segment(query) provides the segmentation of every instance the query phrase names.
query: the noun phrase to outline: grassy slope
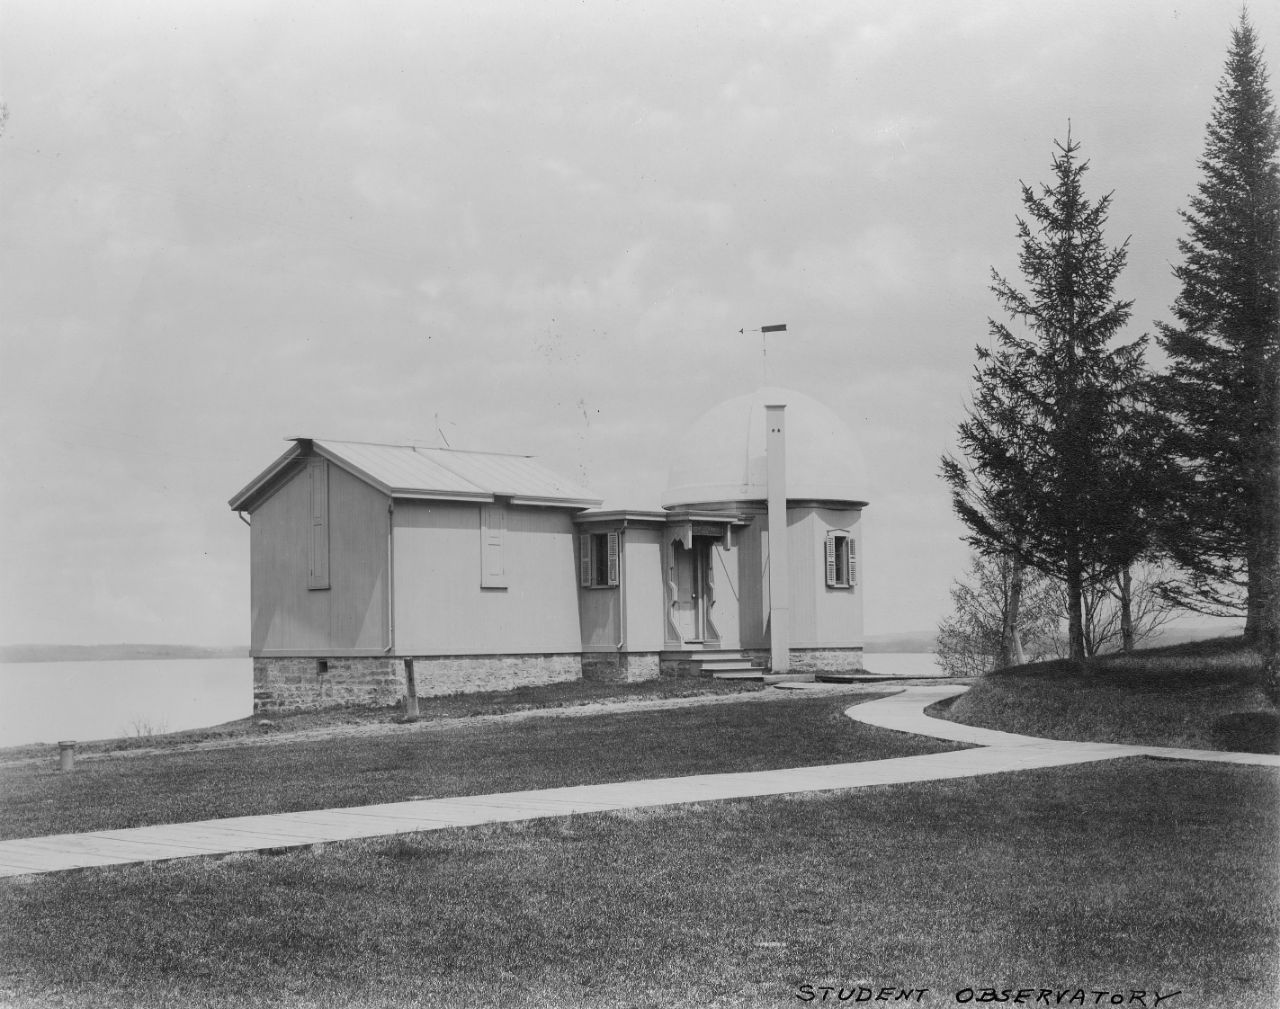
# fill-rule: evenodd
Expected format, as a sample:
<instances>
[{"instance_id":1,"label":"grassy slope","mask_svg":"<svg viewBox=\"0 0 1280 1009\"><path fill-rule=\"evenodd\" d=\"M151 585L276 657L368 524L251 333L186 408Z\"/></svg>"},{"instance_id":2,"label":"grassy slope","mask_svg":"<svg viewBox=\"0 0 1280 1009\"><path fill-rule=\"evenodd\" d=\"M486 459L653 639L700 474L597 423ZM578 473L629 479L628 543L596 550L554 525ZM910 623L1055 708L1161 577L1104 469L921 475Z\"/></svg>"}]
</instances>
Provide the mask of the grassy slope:
<instances>
[{"instance_id":1,"label":"grassy slope","mask_svg":"<svg viewBox=\"0 0 1280 1009\"><path fill-rule=\"evenodd\" d=\"M663 678L631 683L617 683L579 680L510 690L454 694L420 699L420 720L428 721L577 706L602 702L752 693L766 689L760 682L706 679ZM83 742L76 748L79 754L109 753L122 750L163 748L207 741L276 736L296 731L337 726L383 724L404 721L398 706L374 707L336 707L315 711L256 715L210 727ZM49 756L49 743L0 748L0 761Z\"/></svg>"},{"instance_id":2,"label":"grassy slope","mask_svg":"<svg viewBox=\"0 0 1280 1009\"><path fill-rule=\"evenodd\" d=\"M0 881L0 1003L27 1006L543 1006L796 1005L800 985L926 987L925 1004L947 1005L964 986L1184 992L1163 1006L1175 1009L1268 1009L1280 1002L1276 974L1278 825L1274 775L1265 769L1137 760L789 798L736 801L629 814L602 814L337 845L277 857L239 856Z\"/></svg>"},{"instance_id":3,"label":"grassy slope","mask_svg":"<svg viewBox=\"0 0 1280 1009\"><path fill-rule=\"evenodd\" d=\"M965 695L930 712L963 723L1050 738L1280 753L1276 709L1263 690L1260 656L1237 638L1197 642L1096 659L1081 670L1061 660L1018 667L979 679Z\"/></svg>"},{"instance_id":4,"label":"grassy slope","mask_svg":"<svg viewBox=\"0 0 1280 1009\"><path fill-rule=\"evenodd\" d=\"M763 703L737 703L662 711L449 726L384 736L369 736L80 762L73 774L59 774L54 762L0 766L0 837L16 837L401 800L714 772L752 770L875 759L956 749L954 744L858 725L842 715L854 697L790 697Z\"/></svg>"}]
</instances>

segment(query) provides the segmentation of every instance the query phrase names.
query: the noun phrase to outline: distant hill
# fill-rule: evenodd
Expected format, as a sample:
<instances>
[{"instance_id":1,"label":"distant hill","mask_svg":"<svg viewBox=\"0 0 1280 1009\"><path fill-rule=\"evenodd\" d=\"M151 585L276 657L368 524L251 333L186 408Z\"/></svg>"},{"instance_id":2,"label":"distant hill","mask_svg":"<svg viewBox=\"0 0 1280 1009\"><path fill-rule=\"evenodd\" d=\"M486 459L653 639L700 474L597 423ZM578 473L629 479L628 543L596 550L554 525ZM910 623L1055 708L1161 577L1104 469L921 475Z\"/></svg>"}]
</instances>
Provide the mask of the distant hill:
<instances>
[{"instance_id":1,"label":"distant hill","mask_svg":"<svg viewBox=\"0 0 1280 1009\"><path fill-rule=\"evenodd\" d=\"M864 649L869 652L888 653L917 653L934 652L936 645L936 632L927 630L865 636Z\"/></svg>"},{"instance_id":2,"label":"distant hill","mask_svg":"<svg viewBox=\"0 0 1280 1009\"><path fill-rule=\"evenodd\" d=\"M1243 623L1166 626L1142 642L1139 647L1161 647L1217 638L1237 636L1243 632ZM936 648L936 631L921 630L868 636L864 639L865 651L873 653L917 653L934 652Z\"/></svg>"},{"instance_id":3,"label":"distant hill","mask_svg":"<svg viewBox=\"0 0 1280 1009\"><path fill-rule=\"evenodd\" d=\"M1175 626L1160 628L1138 647L1161 647L1219 638L1235 637L1243 634L1244 626L1243 621L1223 627L1223 625L1201 625Z\"/></svg>"},{"instance_id":4,"label":"distant hill","mask_svg":"<svg viewBox=\"0 0 1280 1009\"><path fill-rule=\"evenodd\" d=\"M9 663L32 662L120 660L141 660L231 658L248 657L248 646L228 646L214 647L187 645L122 643L118 644L73 645L45 644L21 644L0 646L0 661Z\"/></svg>"}]
</instances>

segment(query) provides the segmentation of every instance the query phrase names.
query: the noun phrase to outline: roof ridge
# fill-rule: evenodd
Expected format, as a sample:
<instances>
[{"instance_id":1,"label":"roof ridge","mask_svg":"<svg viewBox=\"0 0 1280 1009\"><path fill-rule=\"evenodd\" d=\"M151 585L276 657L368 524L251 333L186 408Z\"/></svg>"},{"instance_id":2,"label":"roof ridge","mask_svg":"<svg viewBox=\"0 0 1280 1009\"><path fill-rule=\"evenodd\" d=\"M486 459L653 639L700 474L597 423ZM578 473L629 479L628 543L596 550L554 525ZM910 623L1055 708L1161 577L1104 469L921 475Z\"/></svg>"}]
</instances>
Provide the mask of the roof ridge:
<instances>
[{"instance_id":1,"label":"roof ridge","mask_svg":"<svg viewBox=\"0 0 1280 1009\"><path fill-rule=\"evenodd\" d=\"M527 453L505 452L486 450L477 450L424 445L411 442L409 446L416 451L423 449L431 451L475 455L489 455L513 458L536 459L534 455Z\"/></svg>"},{"instance_id":2,"label":"roof ridge","mask_svg":"<svg viewBox=\"0 0 1280 1009\"><path fill-rule=\"evenodd\" d=\"M377 441L343 438L315 437L304 439L290 437L284 440L291 441L305 440L331 444L347 444L410 449L415 451L424 450L471 455L488 455L532 459L537 458L531 454L455 448L430 445L413 441L404 442Z\"/></svg>"}]
</instances>

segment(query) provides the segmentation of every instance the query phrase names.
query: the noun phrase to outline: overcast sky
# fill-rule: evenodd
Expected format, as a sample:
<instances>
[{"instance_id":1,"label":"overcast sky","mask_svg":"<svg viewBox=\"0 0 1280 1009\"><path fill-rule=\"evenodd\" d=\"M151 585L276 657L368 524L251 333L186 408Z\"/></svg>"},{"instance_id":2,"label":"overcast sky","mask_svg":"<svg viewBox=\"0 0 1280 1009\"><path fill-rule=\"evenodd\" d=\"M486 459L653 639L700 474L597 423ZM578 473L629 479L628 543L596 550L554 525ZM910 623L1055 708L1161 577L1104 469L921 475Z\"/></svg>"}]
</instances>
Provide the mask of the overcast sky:
<instances>
[{"instance_id":1,"label":"overcast sky","mask_svg":"<svg viewBox=\"0 0 1280 1009\"><path fill-rule=\"evenodd\" d=\"M677 3L63 2L8 0L0 22L1 89L10 117L0 144L0 487L0 641L245 643L249 632L248 532L225 502L283 450L288 435L429 443L534 454L618 506L655 507L682 431L710 405L761 383L760 338L737 330L785 321L789 333L770 340L769 379L824 400L857 431L869 468L864 538L867 633L933 627L968 556L936 471L966 404L975 344L987 342L990 268L1016 276L1018 183L1048 180L1053 142L1070 128L1090 162L1089 195L1115 191L1108 239L1133 238L1119 294L1136 299L1131 339L1169 316L1177 238L1238 6L1228 2L989 2ZM1275 71L1280 7L1258 4L1251 13Z\"/></svg>"}]
</instances>

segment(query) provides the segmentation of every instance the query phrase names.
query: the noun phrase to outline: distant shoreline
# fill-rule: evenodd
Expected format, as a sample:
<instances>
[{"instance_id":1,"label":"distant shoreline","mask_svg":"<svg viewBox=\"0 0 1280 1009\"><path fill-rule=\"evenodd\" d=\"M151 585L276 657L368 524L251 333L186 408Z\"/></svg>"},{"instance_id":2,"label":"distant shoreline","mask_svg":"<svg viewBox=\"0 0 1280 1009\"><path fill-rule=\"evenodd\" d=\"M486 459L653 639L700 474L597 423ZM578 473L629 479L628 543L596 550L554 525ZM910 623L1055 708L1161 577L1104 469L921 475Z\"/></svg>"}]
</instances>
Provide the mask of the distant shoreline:
<instances>
[{"instance_id":1,"label":"distant shoreline","mask_svg":"<svg viewBox=\"0 0 1280 1009\"><path fill-rule=\"evenodd\" d=\"M202 659L249 657L249 646L208 646L127 643L121 644L71 645L45 644L24 644L0 646L0 663L68 662L81 661Z\"/></svg>"},{"instance_id":2,"label":"distant shoreline","mask_svg":"<svg viewBox=\"0 0 1280 1009\"><path fill-rule=\"evenodd\" d=\"M135 643L84 645L50 644L20 644L0 646L0 663L64 662L68 661L147 660L219 658L249 658L249 645L227 646L209 646ZM870 653L936 653L936 633L932 629L866 636L863 649ZM1240 633L1243 626L1241 621L1238 626L1206 625L1161 628L1143 647L1164 646Z\"/></svg>"}]
</instances>

